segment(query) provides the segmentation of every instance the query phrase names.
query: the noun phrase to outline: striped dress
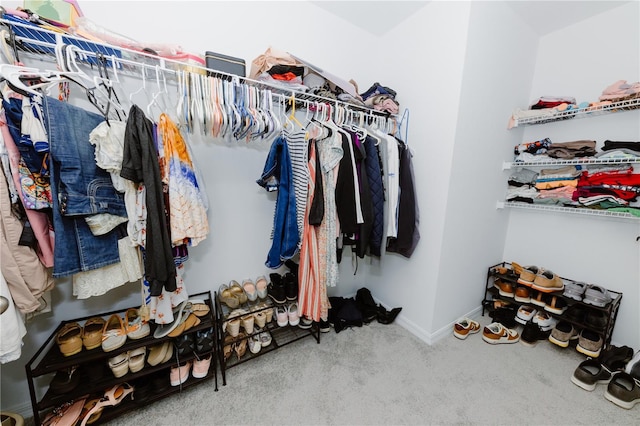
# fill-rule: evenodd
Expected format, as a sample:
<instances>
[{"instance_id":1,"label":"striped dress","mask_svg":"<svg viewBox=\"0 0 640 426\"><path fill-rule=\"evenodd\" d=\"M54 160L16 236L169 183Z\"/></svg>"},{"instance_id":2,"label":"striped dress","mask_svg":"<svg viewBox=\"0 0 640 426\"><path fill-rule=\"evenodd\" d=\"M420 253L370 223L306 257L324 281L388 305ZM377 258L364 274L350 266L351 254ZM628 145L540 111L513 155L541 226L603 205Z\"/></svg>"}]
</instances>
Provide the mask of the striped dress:
<instances>
[{"instance_id":1,"label":"striped dress","mask_svg":"<svg viewBox=\"0 0 640 426\"><path fill-rule=\"evenodd\" d=\"M307 167L308 155L308 141L306 138L306 133L305 129L285 130L284 135L287 142L292 168L293 182L296 201L296 208L297 222L299 234L299 246L303 238L303 233L305 218L307 198L307 189L309 181L309 175Z\"/></svg>"},{"instance_id":2,"label":"striped dress","mask_svg":"<svg viewBox=\"0 0 640 426\"><path fill-rule=\"evenodd\" d=\"M309 220L304 220L302 243L300 254L299 273L299 291L298 302L300 315L311 319L315 321L319 321L322 313L322 298L321 286L324 290L324 297L326 300L326 287L320 281L318 249L318 244L315 226L309 224ZM316 165L316 156L315 143L309 144L309 159L307 163L309 179L308 181L305 217L308 217L309 211L313 201L315 185Z\"/></svg>"}]
</instances>

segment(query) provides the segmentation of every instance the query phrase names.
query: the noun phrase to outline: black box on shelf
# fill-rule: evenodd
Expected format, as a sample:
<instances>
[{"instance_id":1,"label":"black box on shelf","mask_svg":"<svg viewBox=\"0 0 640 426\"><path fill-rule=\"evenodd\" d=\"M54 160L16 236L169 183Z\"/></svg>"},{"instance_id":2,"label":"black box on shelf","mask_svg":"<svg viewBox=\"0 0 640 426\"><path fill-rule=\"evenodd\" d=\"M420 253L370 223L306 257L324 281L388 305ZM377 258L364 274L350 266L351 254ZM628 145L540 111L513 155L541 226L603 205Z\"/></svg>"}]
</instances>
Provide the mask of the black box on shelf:
<instances>
[{"instance_id":1,"label":"black box on shelf","mask_svg":"<svg viewBox=\"0 0 640 426\"><path fill-rule=\"evenodd\" d=\"M221 54L211 51L206 51L205 55L206 67L210 70L217 71L221 71L225 73L237 75L242 77L246 77L246 69L245 60L243 59Z\"/></svg>"}]
</instances>

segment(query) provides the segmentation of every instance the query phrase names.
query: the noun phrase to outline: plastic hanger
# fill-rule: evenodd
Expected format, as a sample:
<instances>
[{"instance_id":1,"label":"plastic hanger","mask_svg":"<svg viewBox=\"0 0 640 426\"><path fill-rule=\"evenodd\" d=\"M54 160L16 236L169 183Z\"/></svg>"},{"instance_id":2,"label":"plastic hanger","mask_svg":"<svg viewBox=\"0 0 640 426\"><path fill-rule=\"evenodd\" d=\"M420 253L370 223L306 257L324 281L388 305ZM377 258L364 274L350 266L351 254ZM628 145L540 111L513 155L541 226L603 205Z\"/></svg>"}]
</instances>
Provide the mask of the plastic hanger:
<instances>
[{"instance_id":1,"label":"plastic hanger","mask_svg":"<svg viewBox=\"0 0 640 426\"><path fill-rule=\"evenodd\" d=\"M143 67L141 71L142 85L139 89L130 93L128 99L129 97L130 106L132 106L135 104L133 100L133 98L137 95L141 93L146 93L146 69Z\"/></svg>"}]
</instances>

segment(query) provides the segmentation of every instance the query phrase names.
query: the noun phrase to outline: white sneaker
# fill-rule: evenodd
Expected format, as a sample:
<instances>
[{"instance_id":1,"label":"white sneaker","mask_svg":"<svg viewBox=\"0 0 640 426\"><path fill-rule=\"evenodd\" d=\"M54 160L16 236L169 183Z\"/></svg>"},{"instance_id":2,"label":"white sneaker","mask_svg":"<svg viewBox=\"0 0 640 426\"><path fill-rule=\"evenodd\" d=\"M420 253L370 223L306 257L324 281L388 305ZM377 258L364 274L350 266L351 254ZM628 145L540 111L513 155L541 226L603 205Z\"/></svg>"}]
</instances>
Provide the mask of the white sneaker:
<instances>
[{"instance_id":1,"label":"white sneaker","mask_svg":"<svg viewBox=\"0 0 640 426\"><path fill-rule=\"evenodd\" d=\"M275 311L277 323L279 327L283 327L287 326L289 321L288 318L288 312L286 307L282 306L276 306Z\"/></svg>"},{"instance_id":2,"label":"white sneaker","mask_svg":"<svg viewBox=\"0 0 640 426\"><path fill-rule=\"evenodd\" d=\"M538 324L538 325L542 331L548 331L554 328L558 321L552 316L546 312L540 311L533 317L532 322Z\"/></svg>"},{"instance_id":3,"label":"white sneaker","mask_svg":"<svg viewBox=\"0 0 640 426\"><path fill-rule=\"evenodd\" d=\"M515 320L519 323L524 325L533 318L539 312L533 306L529 305L522 305L518 310Z\"/></svg>"},{"instance_id":4,"label":"white sneaker","mask_svg":"<svg viewBox=\"0 0 640 426\"><path fill-rule=\"evenodd\" d=\"M297 302L294 302L289 305L287 309L288 313L288 321L291 326L296 326L300 323L300 319L299 315Z\"/></svg>"}]
</instances>

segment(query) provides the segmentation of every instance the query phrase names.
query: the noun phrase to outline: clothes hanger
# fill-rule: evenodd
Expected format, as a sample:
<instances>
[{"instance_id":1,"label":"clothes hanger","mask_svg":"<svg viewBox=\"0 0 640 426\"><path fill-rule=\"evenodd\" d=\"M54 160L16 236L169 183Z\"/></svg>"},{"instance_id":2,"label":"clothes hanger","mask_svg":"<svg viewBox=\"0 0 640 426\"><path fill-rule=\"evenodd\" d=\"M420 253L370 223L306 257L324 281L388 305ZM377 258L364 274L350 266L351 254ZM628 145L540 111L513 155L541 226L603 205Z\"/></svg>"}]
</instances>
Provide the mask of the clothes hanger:
<instances>
[{"instance_id":1,"label":"clothes hanger","mask_svg":"<svg viewBox=\"0 0 640 426\"><path fill-rule=\"evenodd\" d=\"M137 90L130 93L128 98L129 98L130 107L131 106L135 105L133 98L137 95L141 93L145 93L146 95L146 68L142 67L141 72L142 86L137 89Z\"/></svg>"},{"instance_id":2,"label":"clothes hanger","mask_svg":"<svg viewBox=\"0 0 640 426\"><path fill-rule=\"evenodd\" d=\"M305 128L302 124L295 116L296 108L295 109L296 100L295 95L296 94L292 93L289 99L289 104L291 107L291 111L288 118L290 123L294 123L298 125L301 129Z\"/></svg>"}]
</instances>

